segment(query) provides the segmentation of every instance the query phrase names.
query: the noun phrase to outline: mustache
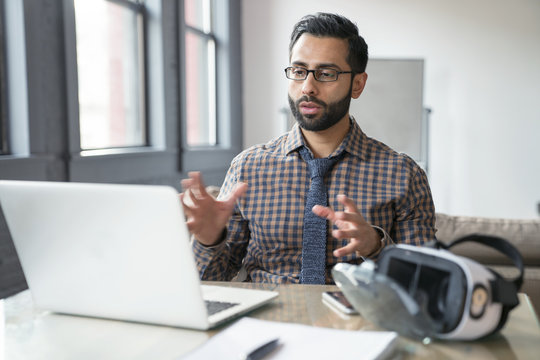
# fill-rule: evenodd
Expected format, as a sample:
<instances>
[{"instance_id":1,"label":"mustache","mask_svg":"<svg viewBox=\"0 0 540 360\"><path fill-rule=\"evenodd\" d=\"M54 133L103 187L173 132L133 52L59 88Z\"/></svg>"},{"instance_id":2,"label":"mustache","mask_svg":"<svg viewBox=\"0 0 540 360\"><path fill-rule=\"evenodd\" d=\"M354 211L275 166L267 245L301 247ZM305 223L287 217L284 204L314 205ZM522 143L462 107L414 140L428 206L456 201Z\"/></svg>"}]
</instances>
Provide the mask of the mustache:
<instances>
[{"instance_id":1,"label":"mustache","mask_svg":"<svg viewBox=\"0 0 540 360\"><path fill-rule=\"evenodd\" d=\"M314 97L304 95L296 101L295 105L298 107L301 102L311 102L315 103L324 107L328 106L327 105L326 103Z\"/></svg>"}]
</instances>

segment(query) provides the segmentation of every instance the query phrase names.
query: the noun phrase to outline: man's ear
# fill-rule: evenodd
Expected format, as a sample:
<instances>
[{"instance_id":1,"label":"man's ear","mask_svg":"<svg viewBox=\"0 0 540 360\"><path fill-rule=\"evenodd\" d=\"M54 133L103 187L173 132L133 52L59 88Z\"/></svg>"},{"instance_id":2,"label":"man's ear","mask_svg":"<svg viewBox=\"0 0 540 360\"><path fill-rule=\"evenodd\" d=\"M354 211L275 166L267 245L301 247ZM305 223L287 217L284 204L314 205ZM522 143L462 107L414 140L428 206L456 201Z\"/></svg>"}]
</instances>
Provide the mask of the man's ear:
<instances>
[{"instance_id":1,"label":"man's ear","mask_svg":"<svg viewBox=\"0 0 540 360\"><path fill-rule=\"evenodd\" d=\"M363 91L367 81L368 76L366 72L364 72L359 74L355 74L353 80L351 96L354 99L356 99L360 96Z\"/></svg>"}]
</instances>

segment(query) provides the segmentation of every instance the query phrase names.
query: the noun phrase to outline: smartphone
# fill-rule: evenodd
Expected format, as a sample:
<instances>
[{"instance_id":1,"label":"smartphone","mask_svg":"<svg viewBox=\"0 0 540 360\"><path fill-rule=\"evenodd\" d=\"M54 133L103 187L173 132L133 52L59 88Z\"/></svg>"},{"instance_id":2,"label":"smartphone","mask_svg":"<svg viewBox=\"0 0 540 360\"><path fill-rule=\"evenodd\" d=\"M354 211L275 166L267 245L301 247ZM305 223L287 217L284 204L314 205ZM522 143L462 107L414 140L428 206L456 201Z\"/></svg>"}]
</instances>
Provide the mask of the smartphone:
<instances>
[{"instance_id":1,"label":"smartphone","mask_svg":"<svg viewBox=\"0 0 540 360\"><path fill-rule=\"evenodd\" d=\"M354 308L349 302L341 291L331 291L322 293L322 298L323 302L329 306L342 312L349 315L358 313Z\"/></svg>"}]
</instances>

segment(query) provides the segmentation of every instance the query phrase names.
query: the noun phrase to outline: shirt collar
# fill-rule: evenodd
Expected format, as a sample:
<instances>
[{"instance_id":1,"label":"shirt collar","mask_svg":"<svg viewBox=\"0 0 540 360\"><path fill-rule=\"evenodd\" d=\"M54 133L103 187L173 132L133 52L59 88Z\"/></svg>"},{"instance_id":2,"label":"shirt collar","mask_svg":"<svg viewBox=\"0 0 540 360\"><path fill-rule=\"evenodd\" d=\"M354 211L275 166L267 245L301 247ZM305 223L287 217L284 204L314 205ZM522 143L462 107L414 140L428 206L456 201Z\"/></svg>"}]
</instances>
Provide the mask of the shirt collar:
<instances>
[{"instance_id":1,"label":"shirt collar","mask_svg":"<svg viewBox=\"0 0 540 360\"><path fill-rule=\"evenodd\" d=\"M352 116L350 118L350 128L347 135L343 141L333 153L331 157L344 151L363 160L365 160L366 135L362 131ZM304 139L298 123L295 123L289 133L284 148L286 154L288 155L305 145Z\"/></svg>"},{"instance_id":2,"label":"shirt collar","mask_svg":"<svg viewBox=\"0 0 540 360\"><path fill-rule=\"evenodd\" d=\"M287 139L285 143L285 145L284 149L286 154L288 155L296 150L301 147L305 145L303 137L300 129L298 123L295 123L290 131L289 131Z\"/></svg>"}]
</instances>

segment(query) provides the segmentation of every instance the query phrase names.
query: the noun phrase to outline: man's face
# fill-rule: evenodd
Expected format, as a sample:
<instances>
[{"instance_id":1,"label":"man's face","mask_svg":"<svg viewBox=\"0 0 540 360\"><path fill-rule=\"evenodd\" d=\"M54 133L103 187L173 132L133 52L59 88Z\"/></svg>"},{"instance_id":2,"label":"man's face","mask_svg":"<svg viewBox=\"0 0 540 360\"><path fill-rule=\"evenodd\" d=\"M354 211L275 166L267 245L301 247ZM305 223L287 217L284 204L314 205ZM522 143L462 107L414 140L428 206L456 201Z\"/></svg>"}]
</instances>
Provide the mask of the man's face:
<instances>
[{"instance_id":1,"label":"man's face","mask_svg":"<svg viewBox=\"0 0 540 360\"><path fill-rule=\"evenodd\" d=\"M317 131L326 130L347 117L352 94L352 74L340 74L337 81L331 82L320 82L315 79L313 73L309 73L308 77L302 81L290 80L288 96L291 110L299 124L304 130ZM348 45L347 40L329 37L316 37L309 34L304 34L298 39L291 52L291 66L300 66L310 70L315 69L327 68L339 71L352 71L346 60L348 53Z\"/></svg>"}]
</instances>

